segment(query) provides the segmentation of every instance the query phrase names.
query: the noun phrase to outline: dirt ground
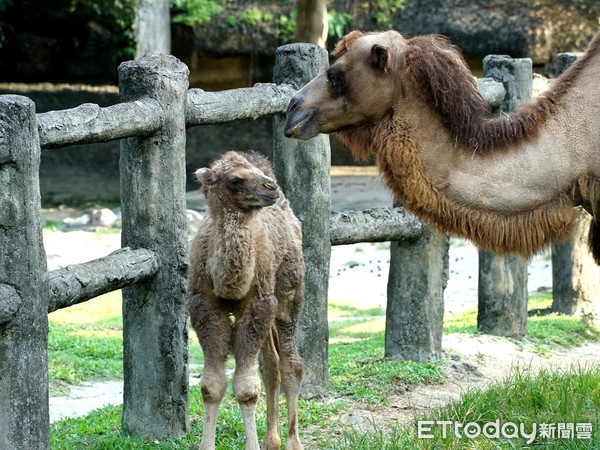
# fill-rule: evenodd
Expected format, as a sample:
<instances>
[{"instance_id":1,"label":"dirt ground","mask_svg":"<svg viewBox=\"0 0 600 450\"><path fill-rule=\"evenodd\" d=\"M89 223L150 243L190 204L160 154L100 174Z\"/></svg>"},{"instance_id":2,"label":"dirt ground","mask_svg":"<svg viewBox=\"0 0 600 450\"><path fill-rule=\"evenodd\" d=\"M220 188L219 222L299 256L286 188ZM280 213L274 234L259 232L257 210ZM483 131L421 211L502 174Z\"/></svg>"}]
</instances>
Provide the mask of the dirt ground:
<instances>
[{"instance_id":1,"label":"dirt ground","mask_svg":"<svg viewBox=\"0 0 600 450\"><path fill-rule=\"evenodd\" d=\"M427 413L460 398L461 394L472 389L482 389L494 382L506 378L513 370L518 369L533 373L543 368L566 369L579 366L597 365L600 360L600 343L590 343L573 349L553 351L551 355L543 356L521 348L518 344L510 340L487 335L476 336L454 333L444 335L442 344L448 364L444 370L444 381L439 384L423 384L412 387L407 391L398 395L392 395L388 406L373 410L361 409L353 410L341 417L344 422L369 430L375 423L379 429L397 423L411 423L416 418L428 418Z\"/></svg>"},{"instance_id":2,"label":"dirt ground","mask_svg":"<svg viewBox=\"0 0 600 450\"><path fill-rule=\"evenodd\" d=\"M390 406L375 410L356 410L345 413L341 420L364 428L375 422L382 427L385 423L408 422L432 409L458 398L465 389L484 387L495 380L503 378L516 366L535 371L542 367L569 367L577 364L598 363L600 359L600 344L591 344L542 356L523 348L513 341L490 336L473 336L461 334L448 334L443 337L443 347L448 364L445 368L444 383L420 385L390 399ZM378 306L385 307L387 275L389 268L389 250L384 244L358 244L351 246L341 246L332 248L329 294L330 301L359 305L363 308ZM67 233L44 230L44 241L50 270L70 264L82 262L103 256L120 247L120 233L93 233L86 231L71 231ZM453 240L450 252L450 279L445 294L445 310L448 315L475 307L477 303L477 249L465 241ZM332 209L340 210L387 206L391 203L391 199L374 174L367 170L358 175L345 172L332 177ZM122 403L122 382L112 381L91 384L72 388L68 396L50 396L50 413L52 422L66 417L83 415L94 409L110 404ZM529 291L546 290L551 287L551 270L548 256L541 255L533 259L529 267ZM45 211L45 219L59 220L66 216L77 216L82 211L64 210ZM202 204L197 194L191 193L189 203Z\"/></svg>"}]
</instances>

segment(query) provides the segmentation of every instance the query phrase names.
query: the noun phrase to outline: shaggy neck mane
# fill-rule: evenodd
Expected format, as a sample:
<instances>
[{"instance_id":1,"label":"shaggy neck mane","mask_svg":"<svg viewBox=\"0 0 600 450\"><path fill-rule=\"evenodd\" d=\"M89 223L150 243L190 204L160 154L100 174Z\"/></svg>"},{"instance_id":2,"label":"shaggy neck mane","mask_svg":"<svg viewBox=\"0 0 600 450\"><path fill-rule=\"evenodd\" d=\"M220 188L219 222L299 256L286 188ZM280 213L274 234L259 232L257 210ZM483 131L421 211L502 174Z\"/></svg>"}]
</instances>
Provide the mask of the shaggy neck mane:
<instances>
[{"instance_id":1,"label":"shaggy neck mane","mask_svg":"<svg viewBox=\"0 0 600 450\"><path fill-rule=\"evenodd\" d=\"M384 184L393 192L395 201L401 201L407 210L428 221L442 232L465 236L477 244L500 254L515 252L527 258L545 248L554 241L566 239L570 235L574 218L575 209L567 195L560 196L554 200L538 206L535 210L513 215L505 215L488 211L473 210L451 199L435 188L424 168L418 148L407 131L407 125L399 118L371 126L337 133L342 141L354 151L375 153Z\"/></svg>"}]
</instances>

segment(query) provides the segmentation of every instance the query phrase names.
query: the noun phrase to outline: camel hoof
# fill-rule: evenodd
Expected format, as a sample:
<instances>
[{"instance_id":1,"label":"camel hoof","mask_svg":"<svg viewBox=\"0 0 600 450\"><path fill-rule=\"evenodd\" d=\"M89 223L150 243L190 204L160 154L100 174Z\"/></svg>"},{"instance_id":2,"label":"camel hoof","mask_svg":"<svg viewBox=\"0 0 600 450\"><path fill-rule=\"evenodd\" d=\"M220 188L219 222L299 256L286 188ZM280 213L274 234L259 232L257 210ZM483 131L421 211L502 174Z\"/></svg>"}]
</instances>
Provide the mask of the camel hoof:
<instances>
[{"instance_id":1,"label":"camel hoof","mask_svg":"<svg viewBox=\"0 0 600 450\"><path fill-rule=\"evenodd\" d=\"M300 441L297 436L292 436L294 437L291 437L287 440L285 449L288 450L302 450L304 449L303 445Z\"/></svg>"},{"instance_id":2,"label":"camel hoof","mask_svg":"<svg viewBox=\"0 0 600 450\"><path fill-rule=\"evenodd\" d=\"M281 448L281 441L279 437L280 436L273 436L269 438L268 439L265 435L265 438L263 442L262 450L280 450Z\"/></svg>"}]
</instances>

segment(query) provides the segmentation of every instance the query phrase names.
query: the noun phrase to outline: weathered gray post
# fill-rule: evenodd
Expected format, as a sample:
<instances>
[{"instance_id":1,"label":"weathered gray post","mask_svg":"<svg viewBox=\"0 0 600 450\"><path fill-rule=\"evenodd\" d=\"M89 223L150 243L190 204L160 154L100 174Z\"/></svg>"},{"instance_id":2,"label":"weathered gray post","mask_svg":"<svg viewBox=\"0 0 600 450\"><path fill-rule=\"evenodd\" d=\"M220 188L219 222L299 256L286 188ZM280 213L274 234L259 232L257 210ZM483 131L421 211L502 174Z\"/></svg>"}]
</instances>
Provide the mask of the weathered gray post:
<instances>
[{"instance_id":1,"label":"weathered gray post","mask_svg":"<svg viewBox=\"0 0 600 450\"><path fill-rule=\"evenodd\" d=\"M121 143L121 157L122 245L135 249L144 248L154 251L158 258L159 270L152 280L123 289L124 349L124 398L123 427L134 435L161 438L183 435L189 431L188 404L187 338L186 316L183 308L186 299L187 239L185 204L185 112L188 83L188 68L173 56L152 54L139 60L123 63L119 68L121 101L130 101L144 97L153 98L161 104L164 116L162 129L157 133L149 136L126 139Z\"/></svg>"},{"instance_id":2,"label":"weathered gray post","mask_svg":"<svg viewBox=\"0 0 600 450\"><path fill-rule=\"evenodd\" d=\"M587 238L591 217L585 210L580 209L575 223L571 240L554 244L552 248L552 311L570 315L579 314L589 316L596 325L600 325L600 269L595 263L588 249Z\"/></svg>"},{"instance_id":3,"label":"weathered gray post","mask_svg":"<svg viewBox=\"0 0 600 450\"><path fill-rule=\"evenodd\" d=\"M552 248L552 310L558 312L571 315L576 314L588 315L596 325L600 326L600 269L595 263L588 249L587 242L587 236L591 217L583 209L578 213L571 240L554 244ZM571 66L581 54L575 53L560 53L553 58L552 65L553 69L551 76L557 77Z\"/></svg>"},{"instance_id":4,"label":"weathered gray post","mask_svg":"<svg viewBox=\"0 0 600 450\"><path fill-rule=\"evenodd\" d=\"M307 398L327 395L328 373L328 331L327 308L329 268L331 247L330 242L330 149L328 136L320 135L306 142L285 138L283 133L285 117L279 114L273 118L274 151L273 160L276 176L294 211L302 223L303 233L303 249L306 268L305 275L305 300L299 327L299 341L300 353L305 361L305 372L301 394ZM289 84L299 89L328 66L328 54L323 48L309 44L291 44L277 48L274 76L276 84Z\"/></svg>"},{"instance_id":5,"label":"weathered gray post","mask_svg":"<svg viewBox=\"0 0 600 450\"><path fill-rule=\"evenodd\" d=\"M385 356L397 359L425 362L437 360L442 356L442 341L444 306L443 294L448 278L448 237L435 231L423 223L423 232L420 238L416 240L392 241L391 247L390 269L387 290L386 327L385 336Z\"/></svg>"},{"instance_id":6,"label":"weathered gray post","mask_svg":"<svg viewBox=\"0 0 600 450\"><path fill-rule=\"evenodd\" d=\"M479 331L490 334L520 338L527 334L527 262L522 257L514 255L504 256L497 255L481 249L479 257L478 315L477 319ZM506 56L496 55L488 55L483 59L484 76L496 79L503 83L506 91L505 101L500 107L502 111L513 111L522 103L530 101L532 97L532 62L530 58L513 59Z\"/></svg>"},{"instance_id":7,"label":"weathered gray post","mask_svg":"<svg viewBox=\"0 0 600 450\"><path fill-rule=\"evenodd\" d=\"M46 259L42 241L41 206L39 183L40 148L35 113L35 105L29 98L17 96L0 96L0 317L0 434L0 449L49 449L48 362L47 363L48 309L48 280Z\"/></svg>"}]
</instances>

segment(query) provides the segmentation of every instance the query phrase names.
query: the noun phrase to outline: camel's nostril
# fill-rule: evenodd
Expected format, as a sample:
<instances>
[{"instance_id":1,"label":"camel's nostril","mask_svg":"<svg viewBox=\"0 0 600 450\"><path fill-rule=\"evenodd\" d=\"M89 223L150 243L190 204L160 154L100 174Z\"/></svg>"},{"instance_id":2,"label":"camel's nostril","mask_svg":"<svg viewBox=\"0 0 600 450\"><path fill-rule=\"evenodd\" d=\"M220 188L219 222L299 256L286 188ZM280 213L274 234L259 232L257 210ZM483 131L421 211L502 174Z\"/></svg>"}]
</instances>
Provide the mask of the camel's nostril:
<instances>
[{"instance_id":1,"label":"camel's nostril","mask_svg":"<svg viewBox=\"0 0 600 450\"><path fill-rule=\"evenodd\" d=\"M297 107L298 101L296 96L294 96L290 101L290 102L288 105L286 112L288 115L293 112L293 110Z\"/></svg>"}]
</instances>

